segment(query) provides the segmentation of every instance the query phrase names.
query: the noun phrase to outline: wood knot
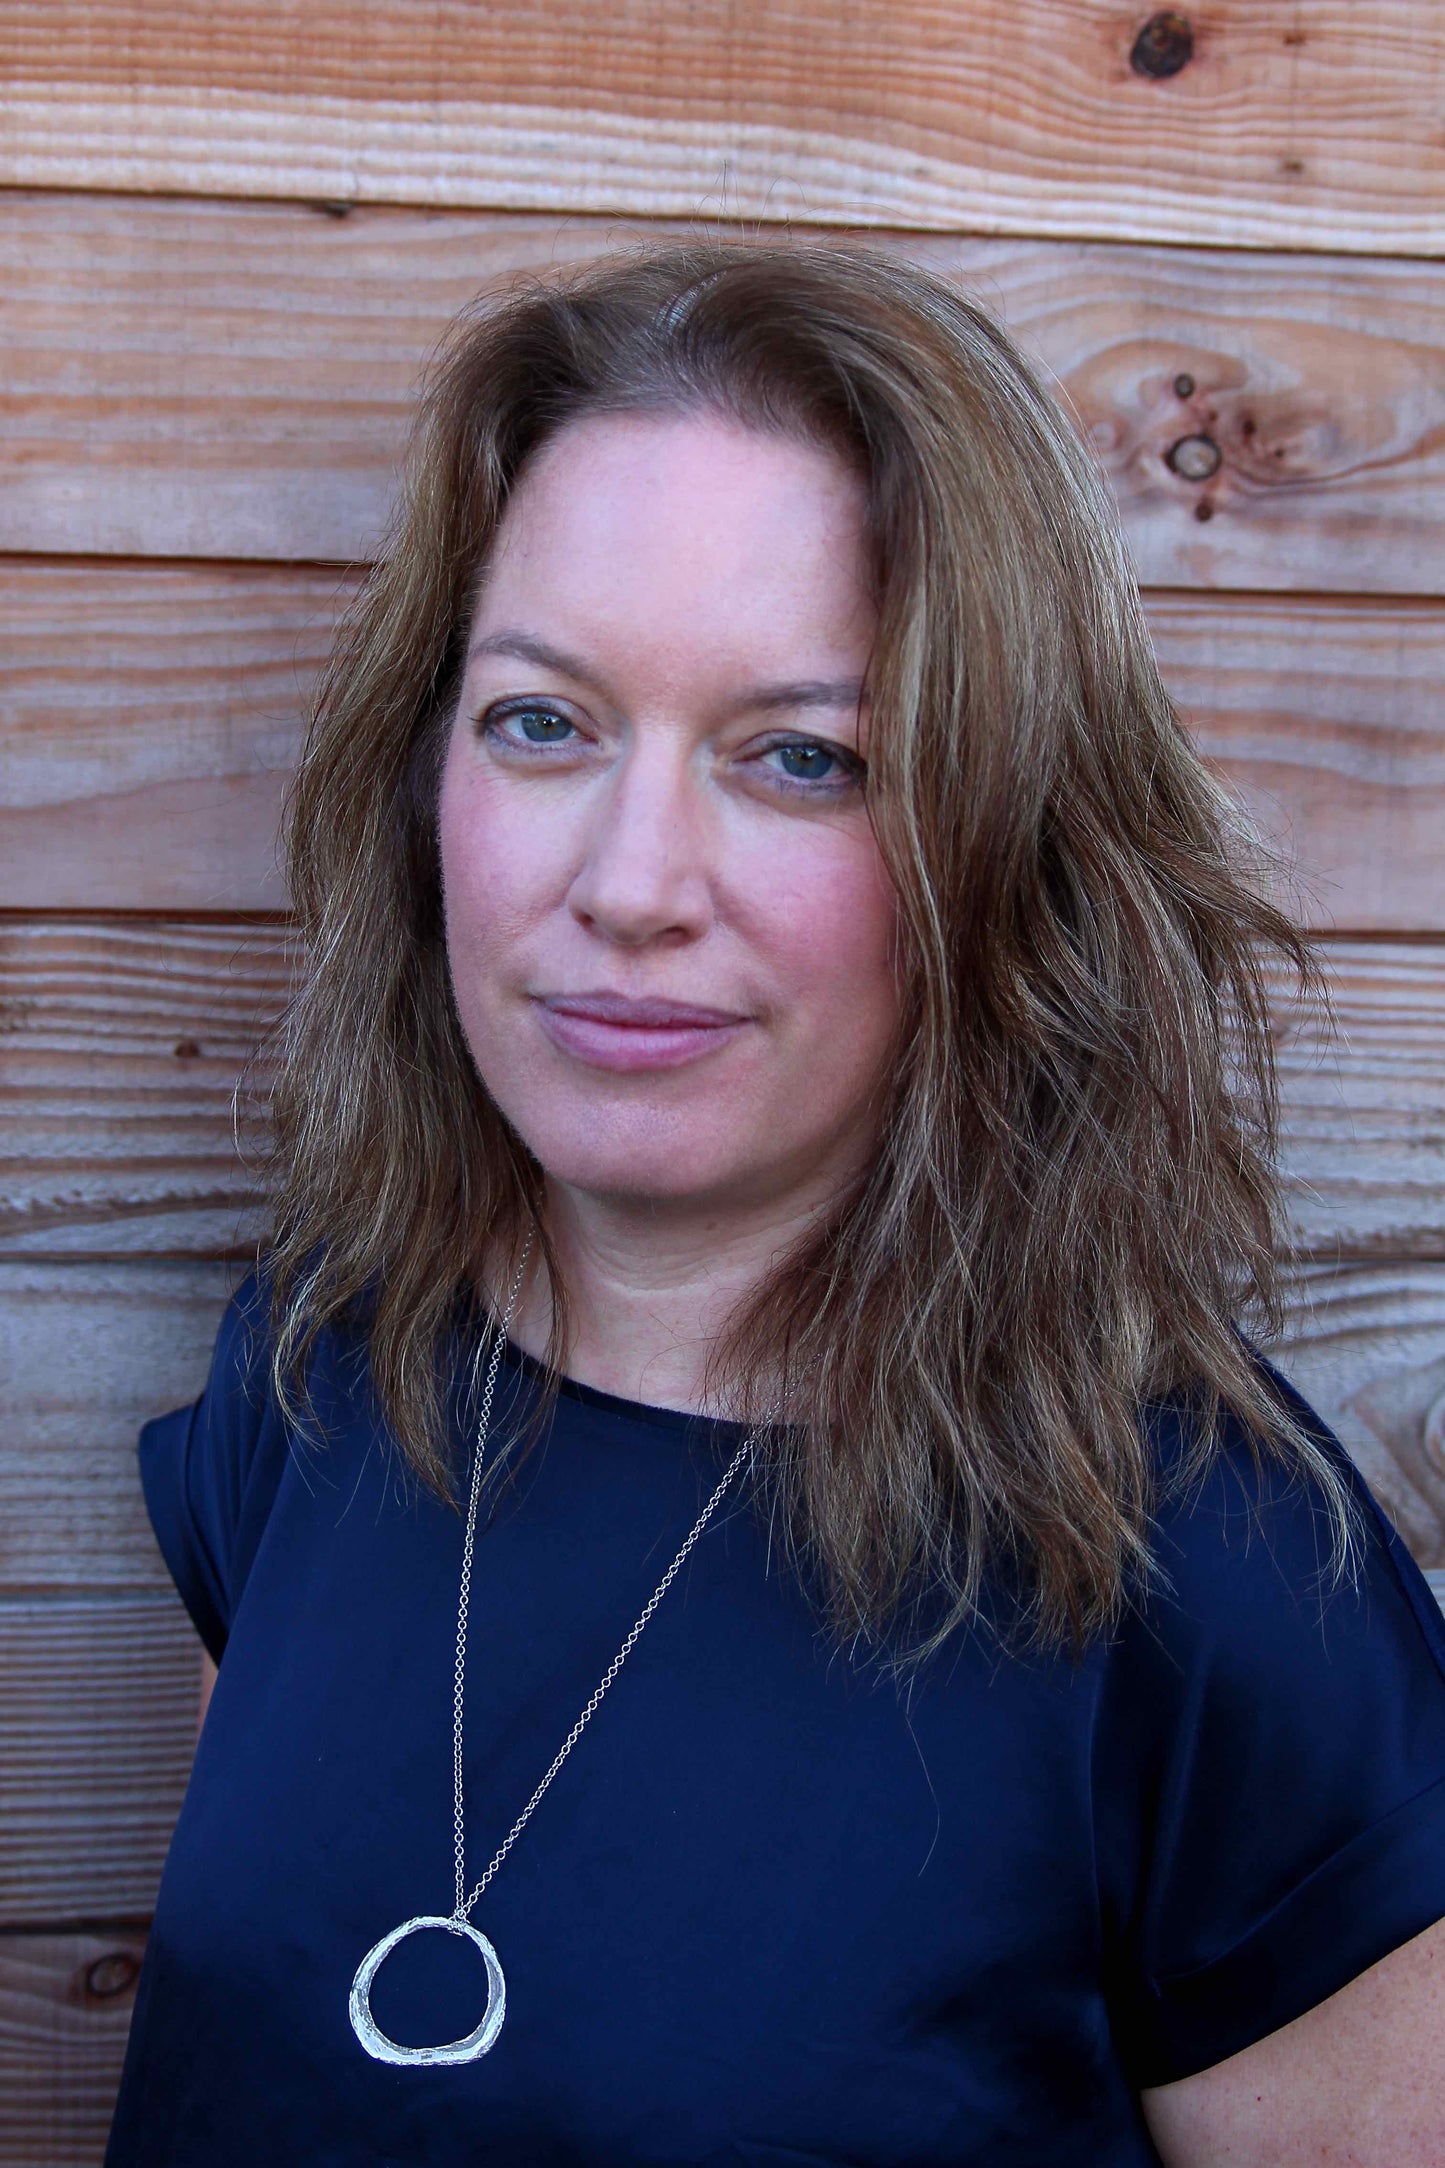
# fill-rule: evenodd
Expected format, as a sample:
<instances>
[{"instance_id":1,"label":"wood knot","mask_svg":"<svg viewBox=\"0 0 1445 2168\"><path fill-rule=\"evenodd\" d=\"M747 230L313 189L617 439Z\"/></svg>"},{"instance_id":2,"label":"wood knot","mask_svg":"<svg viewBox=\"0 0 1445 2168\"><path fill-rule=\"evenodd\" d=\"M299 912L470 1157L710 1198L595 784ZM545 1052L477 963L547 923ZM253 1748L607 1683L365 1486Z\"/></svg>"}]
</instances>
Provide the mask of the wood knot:
<instances>
[{"instance_id":1,"label":"wood knot","mask_svg":"<svg viewBox=\"0 0 1445 2168\"><path fill-rule=\"evenodd\" d=\"M1189 19L1176 11L1162 11L1150 17L1137 33L1130 55L1130 66L1135 73L1153 80L1162 80L1176 75L1189 63L1194 51L1194 34Z\"/></svg>"},{"instance_id":2,"label":"wood knot","mask_svg":"<svg viewBox=\"0 0 1445 2168\"><path fill-rule=\"evenodd\" d=\"M175 1044L174 1051L175 1058L185 1061L191 1061L200 1058L201 1052L201 1046L193 1039L185 1038Z\"/></svg>"},{"instance_id":3,"label":"wood knot","mask_svg":"<svg viewBox=\"0 0 1445 2168\"><path fill-rule=\"evenodd\" d=\"M1196 483L1207 481L1218 472L1222 462L1222 453L1216 441L1208 435L1195 434L1181 438L1171 445L1165 455L1165 462L1171 470L1185 480Z\"/></svg>"},{"instance_id":4,"label":"wood knot","mask_svg":"<svg viewBox=\"0 0 1445 2168\"><path fill-rule=\"evenodd\" d=\"M140 1962L134 1952L122 1949L106 1953L84 1968L81 1985L83 1998L88 2001L108 2001L128 1993L134 1986L140 1972Z\"/></svg>"}]
</instances>

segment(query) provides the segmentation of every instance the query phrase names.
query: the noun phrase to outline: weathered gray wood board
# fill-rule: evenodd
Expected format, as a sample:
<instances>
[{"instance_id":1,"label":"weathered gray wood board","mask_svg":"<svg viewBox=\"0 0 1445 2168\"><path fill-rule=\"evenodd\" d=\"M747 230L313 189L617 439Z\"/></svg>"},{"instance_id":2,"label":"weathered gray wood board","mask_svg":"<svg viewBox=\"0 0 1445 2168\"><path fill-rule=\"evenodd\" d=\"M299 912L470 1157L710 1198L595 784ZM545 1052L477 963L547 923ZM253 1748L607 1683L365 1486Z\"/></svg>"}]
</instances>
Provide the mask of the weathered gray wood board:
<instances>
[{"instance_id":1,"label":"weathered gray wood board","mask_svg":"<svg viewBox=\"0 0 1445 2168\"><path fill-rule=\"evenodd\" d=\"M195 1398L204 1385L218 1317L241 1269L192 1261L101 1264L78 1260L62 1264L0 1264L0 1595L169 1588L168 1576L145 1515L136 1465L136 1436L143 1421Z\"/></svg>"},{"instance_id":2,"label":"weathered gray wood board","mask_svg":"<svg viewBox=\"0 0 1445 2168\"><path fill-rule=\"evenodd\" d=\"M195 1740L198 1661L196 1636L174 1594L113 1593L0 1600L0 1928L56 1921L148 1916L190 1766Z\"/></svg>"},{"instance_id":3,"label":"weathered gray wood board","mask_svg":"<svg viewBox=\"0 0 1445 2168\"><path fill-rule=\"evenodd\" d=\"M1385 1505L1420 1563L1436 1571L1438 1589L1445 1562L1445 1268L1438 1264L1385 1263L1338 1268L1306 1267L1294 1276L1284 1368L1335 1429Z\"/></svg>"},{"instance_id":4,"label":"weathered gray wood board","mask_svg":"<svg viewBox=\"0 0 1445 2168\"><path fill-rule=\"evenodd\" d=\"M258 1038L284 1000L291 943L285 926L248 920L68 919L45 917L0 919L0 999L6 1028L0 1043L0 1254L235 1254L246 1246L259 1179L235 1145L248 1145L245 1104L234 1097Z\"/></svg>"}]
</instances>

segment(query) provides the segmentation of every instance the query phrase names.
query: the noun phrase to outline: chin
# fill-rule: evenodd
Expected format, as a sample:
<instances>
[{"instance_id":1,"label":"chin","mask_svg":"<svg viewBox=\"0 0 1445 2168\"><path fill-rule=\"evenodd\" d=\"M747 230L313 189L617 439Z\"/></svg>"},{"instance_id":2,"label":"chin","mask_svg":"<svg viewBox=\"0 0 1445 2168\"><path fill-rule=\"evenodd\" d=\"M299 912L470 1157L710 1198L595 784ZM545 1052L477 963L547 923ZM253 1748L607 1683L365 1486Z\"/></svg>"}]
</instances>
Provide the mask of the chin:
<instances>
[{"instance_id":1,"label":"chin","mask_svg":"<svg viewBox=\"0 0 1445 2168\"><path fill-rule=\"evenodd\" d=\"M574 1138L552 1150L527 1138L528 1145L549 1179L581 1193L618 1202L663 1203L702 1202L751 1190L758 1172L717 1151L715 1138L710 1149L679 1144L599 1147Z\"/></svg>"}]
</instances>

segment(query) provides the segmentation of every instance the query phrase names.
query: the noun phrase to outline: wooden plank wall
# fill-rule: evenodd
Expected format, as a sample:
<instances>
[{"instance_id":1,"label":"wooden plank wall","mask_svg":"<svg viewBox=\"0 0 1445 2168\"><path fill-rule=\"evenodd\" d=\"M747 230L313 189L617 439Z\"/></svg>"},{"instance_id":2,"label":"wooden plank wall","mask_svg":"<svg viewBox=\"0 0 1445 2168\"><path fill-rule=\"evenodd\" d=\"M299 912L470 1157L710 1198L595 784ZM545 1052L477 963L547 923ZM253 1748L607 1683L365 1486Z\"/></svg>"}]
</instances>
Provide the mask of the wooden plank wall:
<instances>
[{"instance_id":1,"label":"wooden plank wall","mask_svg":"<svg viewBox=\"0 0 1445 2168\"><path fill-rule=\"evenodd\" d=\"M420 363L450 314L490 281L586 257L675 222L873 238L986 296L1054 375L1119 494L1163 664L1207 751L1288 850L1335 989L1341 1032L1332 1048L1280 1007L1295 1234L1289 1367L1343 1432L1427 1568L1445 1569L1445 712L1444 18L1403 0L1225 0L1160 16L1110 0L855 0L658 0L624 11L593 0L506 11L475 0L176 0L0 0L0 264L7 390L0 406L0 2047L0 2168L99 2160L146 1922L191 1750L196 1651L146 1528L132 1462L137 1421L192 1394L258 1200L230 1141L230 1089L287 976L290 942L273 840L280 794L335 613L382 528Z\"/></svg>"}]
</instances>

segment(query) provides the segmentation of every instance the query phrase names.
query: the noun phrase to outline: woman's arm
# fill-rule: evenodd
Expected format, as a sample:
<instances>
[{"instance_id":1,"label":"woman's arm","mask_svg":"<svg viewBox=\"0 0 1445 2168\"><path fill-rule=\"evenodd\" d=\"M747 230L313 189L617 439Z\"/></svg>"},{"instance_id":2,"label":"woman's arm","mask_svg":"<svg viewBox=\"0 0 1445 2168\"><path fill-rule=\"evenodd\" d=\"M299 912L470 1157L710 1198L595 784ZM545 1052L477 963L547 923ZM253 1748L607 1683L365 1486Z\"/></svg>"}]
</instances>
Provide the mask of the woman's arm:
<instances>
[{"instance_id":1,"label":"woman's arm","mask_svg":"<svg viewBox=\"0 0 1445 2168\"><path fill-rule=\"evenodd\" d=\"M203 1650L201 1656L201 1666L197 1729L198 1738L204 1723L211 1695L217 1676L217 1667L208 1654Z\"/></svg>"},{"instance_id":2,"label":"woman's arm","mask_svg":"<svg viewBox=\"0 0 1445 2168\"><path fill-rule=\"evenodd\" d=\"M1376 2168L1445 2168L1445 1926L1444 1920L1391 1953L1320 2005L1247 2049L1192 2077L1143 2093L1146 2120L1166 2168Z\"/></svg>"}]
</instances>

